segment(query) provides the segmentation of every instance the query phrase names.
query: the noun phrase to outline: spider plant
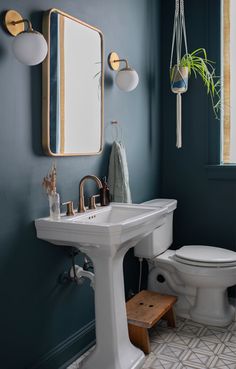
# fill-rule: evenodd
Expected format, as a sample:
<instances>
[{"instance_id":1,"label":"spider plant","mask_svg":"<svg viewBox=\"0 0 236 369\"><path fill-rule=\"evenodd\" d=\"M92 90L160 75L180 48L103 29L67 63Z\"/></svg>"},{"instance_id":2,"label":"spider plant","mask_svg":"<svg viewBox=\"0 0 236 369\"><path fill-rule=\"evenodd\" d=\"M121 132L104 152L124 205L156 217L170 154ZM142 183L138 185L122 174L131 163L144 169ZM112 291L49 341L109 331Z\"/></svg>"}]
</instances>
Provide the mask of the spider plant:
<instances>
[{"instance_id":1,"label":"spider plant","mask_svg":"<svg viewBox=\"0 0 236 369\"><path fill-rule=\"evenodd\" d=\"M215 73L214 62L210 61L207 56L206 50L204 48L200 48L195 50L191 53L185 54L180 61L179 67L187 67L189 75L190 77L192 73L197 79L197 76L200 76L207 90L207 94L210 95L213 111L216 118L219 119L220 115L221 103L221 84L220 79Z\"/></svg>"}]
</instances>

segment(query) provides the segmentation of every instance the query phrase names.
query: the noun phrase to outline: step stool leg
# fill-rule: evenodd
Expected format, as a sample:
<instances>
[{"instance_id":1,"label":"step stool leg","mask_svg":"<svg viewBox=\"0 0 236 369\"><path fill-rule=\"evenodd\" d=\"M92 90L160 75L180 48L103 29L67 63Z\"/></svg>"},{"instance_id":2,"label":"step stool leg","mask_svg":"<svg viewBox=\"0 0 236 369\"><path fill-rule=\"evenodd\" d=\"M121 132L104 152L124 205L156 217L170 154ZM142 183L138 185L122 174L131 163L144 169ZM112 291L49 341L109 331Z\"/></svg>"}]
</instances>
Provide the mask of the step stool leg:
<instances>
[{"instance_id":1,"label":"step stool leg","mask_svg":"<svg viewBox=\"0 0 236 369\"><path fill-rule=\"evenodd\" d=\"M128 324L129 333L130 341L136 346L142 350L145 354L149 354L150 352L150 345L149 336L147 328L145 328L133 325L134 324Z\"/></svg>"},{"instance_id":2,"label":"step stool leg","mask_svg":"<svg viewBox=\"0 0 236 369\"><path fill-rule=\"evenodd\" d=\"M167 320L168 326L171 327L175 328L176 326L176 322L175 313L173 308L170 308L165 314L162 318L162 319Z\"/></svg>"}]
</instances>

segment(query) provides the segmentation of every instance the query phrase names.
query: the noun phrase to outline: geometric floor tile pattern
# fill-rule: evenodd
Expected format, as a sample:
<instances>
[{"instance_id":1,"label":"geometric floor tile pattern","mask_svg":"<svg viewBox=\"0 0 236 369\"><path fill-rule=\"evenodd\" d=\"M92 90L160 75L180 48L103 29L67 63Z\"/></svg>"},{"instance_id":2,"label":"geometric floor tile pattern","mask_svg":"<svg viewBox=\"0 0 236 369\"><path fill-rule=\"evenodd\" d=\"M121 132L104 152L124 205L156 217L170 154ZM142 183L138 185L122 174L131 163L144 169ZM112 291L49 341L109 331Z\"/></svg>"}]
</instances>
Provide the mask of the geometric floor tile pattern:
<instances>
[{"instance_id":1,"label":"geometric floor tile pattern","mask_svg":"<svg viewBox=\"0 0 236 369\"><path fill-rule=\"evenodd\" d=\"M144 365L142 369L236 369L236 321L224 328L208 326L193 322L187 319L177 318L177 324L175 329L167 327L165 320L160 322L155 327L150 330L151 353L147 355ZM68 369L79 369L80 363L84 356L67 368Z\"/></svg>"}]
</instances>

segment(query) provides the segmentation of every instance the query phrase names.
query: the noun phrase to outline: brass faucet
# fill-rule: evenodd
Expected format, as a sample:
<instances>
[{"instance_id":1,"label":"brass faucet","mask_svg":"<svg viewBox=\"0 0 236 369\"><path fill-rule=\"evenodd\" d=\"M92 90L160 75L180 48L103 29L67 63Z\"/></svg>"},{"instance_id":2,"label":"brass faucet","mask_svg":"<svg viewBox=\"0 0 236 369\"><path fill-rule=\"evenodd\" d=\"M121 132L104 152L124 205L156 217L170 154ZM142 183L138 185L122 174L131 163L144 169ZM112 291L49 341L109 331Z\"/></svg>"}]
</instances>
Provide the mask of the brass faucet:
<instances>
[{"instance_id":1,"label":"brass faucet","mask_svg":"<svg viewBox=\"0 0 236 369\"><path fill-rule=\"evenodd\" d=\"M97 176L93 175L85 175L81 180L79 186L79 205L78 212L85 212L86 210L84 200L84 184L87 179L91 179L94 180L97 185L98 188L101 189L103 187L101 182L99 178Z\"/></svg>"}]
</instances>

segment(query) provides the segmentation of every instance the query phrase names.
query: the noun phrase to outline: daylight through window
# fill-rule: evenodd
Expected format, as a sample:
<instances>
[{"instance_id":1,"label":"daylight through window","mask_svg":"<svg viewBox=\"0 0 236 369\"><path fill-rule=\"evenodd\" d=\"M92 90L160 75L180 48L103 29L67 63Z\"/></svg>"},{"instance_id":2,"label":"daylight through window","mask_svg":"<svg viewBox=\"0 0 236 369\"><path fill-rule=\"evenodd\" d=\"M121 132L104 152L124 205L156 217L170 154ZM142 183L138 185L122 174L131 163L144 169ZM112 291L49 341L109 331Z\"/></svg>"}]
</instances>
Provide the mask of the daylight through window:
<instances>
[{"instance_id":1,"label":"daylight through window","mask_svg":"<svg viewBox=\"0 0 236 369\"><path fill-rule=\"evenodd\" d=\"M223 81L222 99L223 103L222 118L223 127L222 131L223 135L222 140L223 145L222 158L223 163L236 163L236 67L236 21L235 23L236 15L236 0L222 0L223 4L222 31L222 41Z\"/></svg>"}]
</instances>

